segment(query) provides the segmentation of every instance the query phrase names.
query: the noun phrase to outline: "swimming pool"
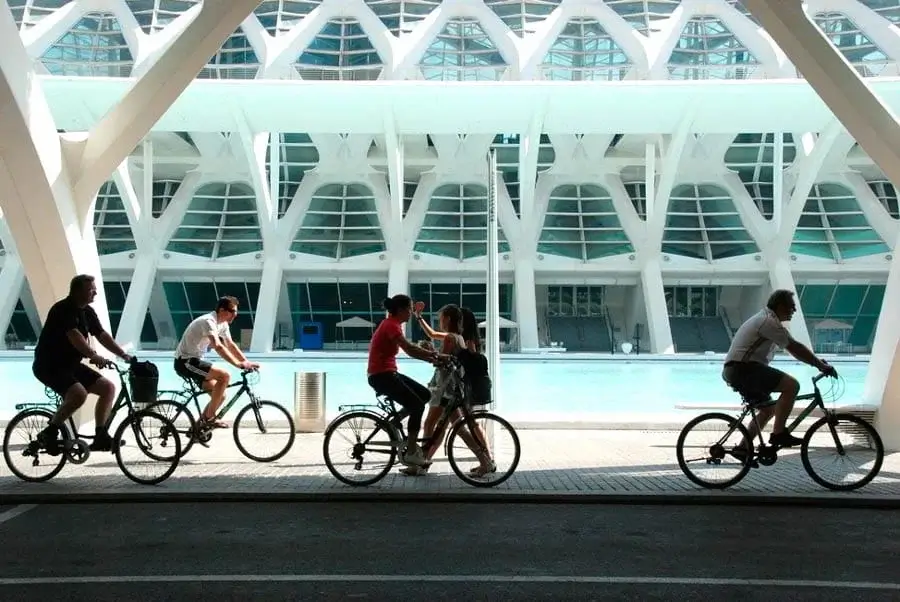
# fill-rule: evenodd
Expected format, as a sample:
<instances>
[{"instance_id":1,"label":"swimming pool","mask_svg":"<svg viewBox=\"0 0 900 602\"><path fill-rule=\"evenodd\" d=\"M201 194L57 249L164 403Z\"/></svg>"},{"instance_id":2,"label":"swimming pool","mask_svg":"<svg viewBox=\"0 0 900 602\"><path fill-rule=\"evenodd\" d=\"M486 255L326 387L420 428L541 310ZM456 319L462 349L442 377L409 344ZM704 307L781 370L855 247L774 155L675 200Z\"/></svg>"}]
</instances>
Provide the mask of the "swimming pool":
<instances>
[{"instance_id":1,"label":"swimming pool","mask_svg":"<svg viewBox=\"0 0 900 602\"><path fill-rule=\"evenodd\" d=\"M501 360L499 412L513 420L543 422L686 421L686 413L674 410L676 404L737 403L738 398L720 378L721 358L699 356L689 359L655 359L646 356L627 360L622 356L600 358L507 356ZM340 404L374 403L374 396L365 379L366 359L362 354L273 354L256 358L263 366L256 389L261 396L292 406L295 371L326 372L326 418L334 417ZM23 401L44 399L43 387L31 375L31 356L26 352L0 353L0 382L5 390L0 402L0 421L8 420L15 412L14 405ZM841 404L855 404L861 398L868 361L842 361L835 359L833 363L847 382ZM142 359L150 359L160 367L160 388L181 388L181 381L172 370L170 353L141 353ZM809 388L809 379L816 374L814 369L796 362L781 360L772 364L800 379L803 393ZM400 359L400 370L423 383L429 380L432 369L425 363L408 359Z\"/></svg>"}]
</instances>

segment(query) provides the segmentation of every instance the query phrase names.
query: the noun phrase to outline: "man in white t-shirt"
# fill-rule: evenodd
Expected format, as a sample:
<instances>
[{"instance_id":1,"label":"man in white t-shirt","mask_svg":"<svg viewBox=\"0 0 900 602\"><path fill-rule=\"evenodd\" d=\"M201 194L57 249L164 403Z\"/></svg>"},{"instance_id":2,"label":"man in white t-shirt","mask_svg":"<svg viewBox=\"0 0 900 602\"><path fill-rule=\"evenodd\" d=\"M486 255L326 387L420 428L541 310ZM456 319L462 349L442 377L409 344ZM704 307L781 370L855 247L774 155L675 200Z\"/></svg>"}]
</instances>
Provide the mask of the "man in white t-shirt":
<instances>
[{"instance_id":1,"label":"man in white t-shirt","mask_svg":"<svg viewBox=\"0 0 900 602\"><path fill-rule=\"evenodd\" d=\"M765 308L747 320L736 332L726 357L722 377L729 385L752 402L758 411L759 428L764 428L770 418L775 415L770 444L780 447L791 447L801 444L802 440L785 432L786 420L790 414L799 390L799 382L789 375L769 365L777 345L799 360L833 377L837 376L836 370L801 343L792 338L782 323L790 320L796 311L793 291L781 289L771 293ZM744 441L735 451L744 455L751 449L758 432L757 424L752 421L749 427L750 441ZM777 401L772 401L771 396L773 392L781 393Z\"/></svg>"},{"instance_id":2,"label":"man in white t-shirt","mask_svg":"<svg viewBox=\"0 0 900 602\"><path fill-rule=\"evenodd\" d=\"M193 320L186 329L176 349L174 364L175 372L184 379L196 381L212 398L199 419L209 426L220 428L227 428L228 424L215 418L218 408L222 405L230 379L229 373L223 369L214 366L203 359L210 348L214 349L223 359L238 368L247 370L260 368L258 363L249 362L232 338L230 332L230 325L237 315L238 300L230 295L219 299L215 310Z\"/></svg>"}]
</instances>

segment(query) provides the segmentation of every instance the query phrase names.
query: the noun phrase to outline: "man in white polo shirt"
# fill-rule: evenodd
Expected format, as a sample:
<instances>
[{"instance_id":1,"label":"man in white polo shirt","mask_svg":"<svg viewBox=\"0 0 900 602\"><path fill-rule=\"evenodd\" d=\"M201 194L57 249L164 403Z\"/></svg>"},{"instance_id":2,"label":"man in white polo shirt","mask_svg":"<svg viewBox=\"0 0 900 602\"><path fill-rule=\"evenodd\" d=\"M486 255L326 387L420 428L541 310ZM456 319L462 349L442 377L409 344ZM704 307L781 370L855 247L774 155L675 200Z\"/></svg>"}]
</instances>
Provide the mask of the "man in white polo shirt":
<instances>
[{"instance_id":1,"label":"man in white polo shirt","mask_svg":"<svg viewBox=\"0 0 900 602\"><path fill-rule=\"evenodd\" d=\"M216 413L223 402L230 379L229 373L223 369L214 366L203 359L208 350L212 348L225 360L239 369L258 369L260 364L249 362L232 338L230 332L230 325L237 315L238 300L230 295L219 299L215 310L193 320L186 329L176 349L174 364L175 372L184 379L196 382L212 397L199 419L211 427L228 428L227 423L215 419Z\"/></svg>"},{"instance_id":2,"label":"man in white polo shirt","mask_svg":"<svg viewBox=\"0 0 900 602\"><path fill-rule=\"evenodd\" d=\"M764 428L770 418L776 415L769 444L781 447L791 447L801 444L802 440L785 431L787 419L792 409L799 390L799 382L789 375L769 365L777 345L799 360L833 377L837 377L837 371L826 362L817 357L811 350L791 337L783 323L790 320L796 311L794 292L780 288L771 294L764 309L747 320L736 332L725 360L722 376L729 385L745 397L755 402L760 428ZM749 426L750 441L745 441L735 450L739 453L748 453L759 430L753 420ZM776 401L771 401L772 392L781 393Z\"/></svg>"}]
</instances>

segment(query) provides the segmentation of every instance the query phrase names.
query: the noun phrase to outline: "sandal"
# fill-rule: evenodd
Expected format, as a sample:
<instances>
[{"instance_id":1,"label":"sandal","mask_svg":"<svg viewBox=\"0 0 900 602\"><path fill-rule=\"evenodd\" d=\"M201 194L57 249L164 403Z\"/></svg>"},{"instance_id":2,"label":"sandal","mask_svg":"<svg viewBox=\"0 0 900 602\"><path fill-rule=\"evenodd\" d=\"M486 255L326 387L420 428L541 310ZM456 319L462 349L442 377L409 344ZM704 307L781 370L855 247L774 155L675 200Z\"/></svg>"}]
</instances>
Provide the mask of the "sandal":
<instances>
[{"instance_id":1,"label":"sandal","mask_svg":"<svg viewBox=\"0 0 900 602\"><path fill-rule=\"evenodd\" d=\"M211 419L204 417L203 416L202 420L208 427L213 428L225 429L230 428L230 425L226 422L215 418Z\"/></svg>"}]
</instances>

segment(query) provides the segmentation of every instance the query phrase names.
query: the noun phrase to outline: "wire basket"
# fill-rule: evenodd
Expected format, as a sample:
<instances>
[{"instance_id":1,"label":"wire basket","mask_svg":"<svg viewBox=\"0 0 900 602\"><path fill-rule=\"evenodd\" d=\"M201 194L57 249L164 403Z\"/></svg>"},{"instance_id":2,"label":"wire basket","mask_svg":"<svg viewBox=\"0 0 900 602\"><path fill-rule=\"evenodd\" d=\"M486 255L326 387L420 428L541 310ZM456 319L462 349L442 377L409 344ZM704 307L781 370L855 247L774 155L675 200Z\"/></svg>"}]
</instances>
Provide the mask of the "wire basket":
<instances>
[{"instance_id":1,"label":"wire basket","mask_svg":"<svg viewBox=\"0 0 900 602\"><path fill-rule=\"evenodd\" d=\"M158 377L136 376L132 374L129 377L129 385L133 402L138 409L144 409L155 403L158 397L158 387L159 381Z\"/></svg>"}]
</instances>

